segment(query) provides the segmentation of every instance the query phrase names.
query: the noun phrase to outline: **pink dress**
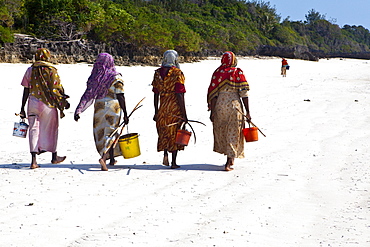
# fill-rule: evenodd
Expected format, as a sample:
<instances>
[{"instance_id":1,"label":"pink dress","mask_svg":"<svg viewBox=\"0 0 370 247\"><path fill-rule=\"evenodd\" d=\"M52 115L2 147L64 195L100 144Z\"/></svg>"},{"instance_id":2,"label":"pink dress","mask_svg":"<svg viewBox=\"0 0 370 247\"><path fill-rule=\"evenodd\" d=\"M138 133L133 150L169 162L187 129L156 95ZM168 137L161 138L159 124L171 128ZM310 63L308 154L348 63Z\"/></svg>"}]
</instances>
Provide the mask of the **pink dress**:
<instances>
[{"instance_id":1,"label":"pink dress","mask_svg":"<svg viewBox=\"0 0 370 247\"><path fill-rule=\"evenodd\" d=\"M30 94L28 100L28 104L27 113L29 125L29 136L30 152L36 152L36 153L41 151L56 152L57 145L58 133L59 121L57 108L47 106L41 101L36 98ZM29 67L26 72L23 78L21 85L27 88L31 87L30 86L32 67Z\"/></svg>"}]
</instances>

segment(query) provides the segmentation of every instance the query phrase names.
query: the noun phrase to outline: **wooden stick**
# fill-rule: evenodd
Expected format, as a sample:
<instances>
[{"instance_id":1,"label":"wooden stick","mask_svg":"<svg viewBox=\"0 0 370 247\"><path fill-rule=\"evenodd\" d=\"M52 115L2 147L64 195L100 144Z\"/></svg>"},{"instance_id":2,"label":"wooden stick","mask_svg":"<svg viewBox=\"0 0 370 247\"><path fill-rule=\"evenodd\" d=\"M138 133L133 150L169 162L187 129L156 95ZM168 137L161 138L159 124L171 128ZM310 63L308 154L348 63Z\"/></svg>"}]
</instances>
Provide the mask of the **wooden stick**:
<instances>
[{"instance_id":1,"label":"wooden stick","mask_svg":"<svg viewBox=\"0 0 370 247\"><path fill-rule=\"evenodd\" d=\"M244 116L247 120L249 122L255 127L256 127L261 134L265 137L267 136L252 122L250 118L247 117L244 113L234 106L233 108L235 109Z\"/></svg>"},{"instance_id":2,"label":"wooden stick","mask_svg":"<svg viewBox=\"0 0 370 247\"><path fill-rule=\"evenodd\" d=\"M145 96L142 100L141 99L137 105L136 103L136 105L131 112L128 117L129 119L130 117L133 113L135 111L141 107L143 105L139 105L145 98ZM123 121L109 136L110 137L112 137L124 123Z\"/></svg>"},{"instance_id":3,"label":"wooden stick","mask_svg":"<svg viewBox=\"0 0 370 247\"><path fill-rule=\"evenodd\" d=\"M23 119L28 119L28 117L26 117L22 118L21 114L15 113L16 116L19 116Z\"/></svg>"}]
</instances>

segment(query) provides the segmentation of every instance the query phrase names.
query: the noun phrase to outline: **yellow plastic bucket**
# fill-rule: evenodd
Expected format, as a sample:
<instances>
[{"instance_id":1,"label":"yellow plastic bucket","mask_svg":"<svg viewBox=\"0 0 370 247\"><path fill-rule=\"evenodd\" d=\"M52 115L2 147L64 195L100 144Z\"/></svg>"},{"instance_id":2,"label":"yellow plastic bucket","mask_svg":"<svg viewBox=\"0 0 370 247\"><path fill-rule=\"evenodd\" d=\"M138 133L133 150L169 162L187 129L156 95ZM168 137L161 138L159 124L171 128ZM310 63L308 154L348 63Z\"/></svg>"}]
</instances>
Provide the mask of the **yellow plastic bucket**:
<instances>
[{"instance_id":1,"label":"yellow plastic bucket","mask_svg":"<svg viewBox=\"0 0 370 247\"><path fill-rule=\"evenodd\" d=\"M141 154L140 149L138 137L138 134L136 133L132 133L121 136L119 139L119 143L122 154L125 159L133 158L138 156Z\"/></svg>"}]
</instances>

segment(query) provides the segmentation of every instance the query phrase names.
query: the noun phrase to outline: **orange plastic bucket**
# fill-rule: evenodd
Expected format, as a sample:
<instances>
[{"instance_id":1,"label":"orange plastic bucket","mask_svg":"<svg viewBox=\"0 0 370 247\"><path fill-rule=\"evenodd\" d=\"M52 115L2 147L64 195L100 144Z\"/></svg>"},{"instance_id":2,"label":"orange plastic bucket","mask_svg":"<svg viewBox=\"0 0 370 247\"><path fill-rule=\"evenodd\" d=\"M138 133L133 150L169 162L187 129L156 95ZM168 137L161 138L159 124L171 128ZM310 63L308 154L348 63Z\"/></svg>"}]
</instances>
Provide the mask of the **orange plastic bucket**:
<instances>
[{"instance_id":1,"label":"orange plastic bucket","mask_svg":"<svg viewBox=\"0 0 370 247\"><path fill-rule=\"evenodd\" d=\"M179 145L187 146L189 142L191 134L192 133L188 131L183 129L179 129L177 132L176 136L176 140L175 143Z\"/></svg>"},{"instance_id":2,"label":"orange plastic bucket","mask_svg":"<svg viewBox=\"0 0 370 247\"><path fill-rule=\"evenodd\" d=\"M245 128L241 131L243 131L243 134L247 143L248 142L258 141L258 128L256 127L251 127L249 128Z\"/></svg>"}]
</instances>

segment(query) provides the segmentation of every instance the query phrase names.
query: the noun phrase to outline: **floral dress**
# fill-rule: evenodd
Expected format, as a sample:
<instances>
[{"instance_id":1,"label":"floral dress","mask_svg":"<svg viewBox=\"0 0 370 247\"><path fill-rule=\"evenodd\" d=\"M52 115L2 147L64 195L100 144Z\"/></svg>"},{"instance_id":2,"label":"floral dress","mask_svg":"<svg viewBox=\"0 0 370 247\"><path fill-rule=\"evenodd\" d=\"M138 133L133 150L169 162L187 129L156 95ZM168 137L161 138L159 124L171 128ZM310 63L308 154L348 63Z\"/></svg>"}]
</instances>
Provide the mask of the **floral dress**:
<instances>
[{"instance_id":1,"label":"floral dress","mask_svg":"<svg viewBox=\"0 0 370 247\"><path fill-rule=\"evenodd\" d=\"M244 158L244 137L242 131L244 127L244 119L240 111L243 111L242 103L240 99L244 97L248 97L248 90L239 90L230 86L226 86L219 91L215 108L215 112L213 124L214 142L214 151L226 155L230 158ZM235 107L240 110L238 111L234 108Z\"/></svg>"}]
</instances>

